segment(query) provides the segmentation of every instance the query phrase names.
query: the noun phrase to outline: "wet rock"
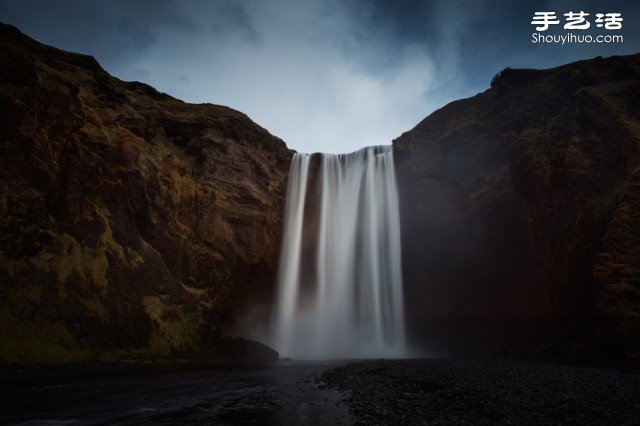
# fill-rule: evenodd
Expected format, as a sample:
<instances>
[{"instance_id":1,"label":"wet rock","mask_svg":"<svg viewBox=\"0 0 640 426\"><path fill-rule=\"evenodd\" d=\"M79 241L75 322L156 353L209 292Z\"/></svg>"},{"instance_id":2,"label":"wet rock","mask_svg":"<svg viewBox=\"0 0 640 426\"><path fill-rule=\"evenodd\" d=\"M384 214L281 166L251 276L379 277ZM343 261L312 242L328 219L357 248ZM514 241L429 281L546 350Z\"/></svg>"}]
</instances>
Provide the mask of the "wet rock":
<instances>
[{"instance_id":1,"label":"wet rock","mask_svg":"<svg viewBox=\"0 0 640 426\"><path fill-rule=\"evenodd\" d=\"M214 347L215 353L225 355L229 360L236 361L274 361L278 359L279 354L270 347L259 342L249 340L242 338L225 338L221 344Z\"/></svg>"}]
</instances>

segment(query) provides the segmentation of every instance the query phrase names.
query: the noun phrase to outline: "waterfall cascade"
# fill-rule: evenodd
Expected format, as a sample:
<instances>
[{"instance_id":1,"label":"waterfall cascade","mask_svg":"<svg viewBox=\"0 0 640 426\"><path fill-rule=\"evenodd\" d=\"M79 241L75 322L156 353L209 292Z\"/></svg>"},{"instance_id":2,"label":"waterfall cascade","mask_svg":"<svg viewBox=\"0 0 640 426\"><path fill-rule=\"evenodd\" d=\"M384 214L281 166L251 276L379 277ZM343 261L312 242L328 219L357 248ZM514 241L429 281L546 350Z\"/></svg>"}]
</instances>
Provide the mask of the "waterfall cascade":
<instances>
[{"instance_id":1,"label":"waterfall cascade","mask_svg":"<svg viewBox=\"0 0 640 426\"><path fill-rule=\"evenodd\" d=\"M295 154L291 164L286 204L285 223L279 269L273 344L282 356L301 358L338 358L395 357L404 355L405 341L401 262L399 207L392 146L366 147L351 154Z\"/></svg>"}]
</instances>

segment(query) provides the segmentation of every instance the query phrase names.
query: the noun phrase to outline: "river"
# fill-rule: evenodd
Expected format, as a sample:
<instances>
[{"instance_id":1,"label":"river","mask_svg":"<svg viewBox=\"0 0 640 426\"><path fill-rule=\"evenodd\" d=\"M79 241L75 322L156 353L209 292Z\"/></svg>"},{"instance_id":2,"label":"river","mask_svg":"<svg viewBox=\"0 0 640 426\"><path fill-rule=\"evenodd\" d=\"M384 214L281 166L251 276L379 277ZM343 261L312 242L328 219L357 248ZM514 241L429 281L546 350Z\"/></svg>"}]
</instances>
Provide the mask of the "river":
<instances>
[{"instance_id":1,"label":"river","mask_svg":"<svg viewBox=\"0 0 640 426\"><path fill-rule=\"evenodd\" d=\"M47 425L74 424L98 425L105 424L119 424L123 425L144 424L164 425L173 424L297 424L351 424L349 412L337 391L325 388L313 377L326 369L345 364L341 362L305 362L280 361L259 365L220 365L194 364L174 366L161 366L91 365L31 367L25 370L13 368L1 374L2 394L0 424Z\"/></svg>"}]
</instances>

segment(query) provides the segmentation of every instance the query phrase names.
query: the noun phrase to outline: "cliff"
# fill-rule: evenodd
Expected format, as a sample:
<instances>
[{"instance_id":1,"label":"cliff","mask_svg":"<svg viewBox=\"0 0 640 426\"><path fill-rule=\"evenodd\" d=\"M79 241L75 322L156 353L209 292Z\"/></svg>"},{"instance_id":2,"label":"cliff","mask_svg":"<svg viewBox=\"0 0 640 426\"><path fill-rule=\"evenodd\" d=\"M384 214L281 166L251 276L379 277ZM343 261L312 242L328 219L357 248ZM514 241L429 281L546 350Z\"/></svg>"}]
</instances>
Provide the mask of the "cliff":
<instances>
[{"instance_id":1,"label":"cliff","mask_svg":"<svg viewBox=\"0 0 640 426\"><path fill-rule=\"evenodd\" d=\"M237 359L245 348L253 354L265 349L222 337L240 310L245 311L259 301L270 300L278 252L286 182L291 153L281 141L240 113L224 106L187 104L137 82L123 82L107 74L92 57L61 51L30 39L11 26L0 24L0 321L0 361L75 360L116 356L121 352L146 356L179 353L218 354L223 351Z\"/></svg>"},{"instance_id":2,"label":"cliff","mask_svg":"<svg viewBox=\"0 0 640 426\"><path fill-rule=\"evenodd\" d=\"M426 118L413 129L395 140L400 186L406 284L409 301L421 300L409 306L413 335L431 343L427 348L445 351L476 350L487 343L542 353L605 357L639 356L640 350L640 104L640 55L623 57L597 58L546 70L505 70L495 77L490 89L473 97L451 103Z\"/></svg>"},{"instance_id":3,"label":"cliff","mask_svg":"<svg viewBox=\"0 0 640 426\"><path fill-rule=\"evenodd\" d=\"M186 104L139 82L123 82L107 74L93 58L58 50L31 40L13 27L0 25L0 361L64 361L158 356L273 357L274 353L260 344L227 337L239 320L272 301L290 154L284 143L239 112L222 106ZM505 70L497 75L487 92L446 105L394 141L400 195L407 322L411 341L427 355L467 354L497 350L590 357L638 357L640 347L640 55L583 61L548 70Z\"/></svg>"}]
</instances>

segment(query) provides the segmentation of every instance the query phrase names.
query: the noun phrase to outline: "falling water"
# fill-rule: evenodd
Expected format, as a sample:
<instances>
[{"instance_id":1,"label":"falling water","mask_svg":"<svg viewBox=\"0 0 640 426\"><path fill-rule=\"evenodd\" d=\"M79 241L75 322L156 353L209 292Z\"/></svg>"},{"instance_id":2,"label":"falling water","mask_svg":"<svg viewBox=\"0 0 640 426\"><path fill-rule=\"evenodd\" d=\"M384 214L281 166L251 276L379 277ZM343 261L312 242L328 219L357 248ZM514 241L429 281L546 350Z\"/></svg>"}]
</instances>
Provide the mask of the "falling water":
<instances>
[{"instance_id":1,"label":"falling water","mask_svg":"<svg viewBox=\"0 0 640 426\"><path fill-rule=\"evenodd\" d=\"M286 205L285 224L278 279L278 296L276 301L274 345L281 355L302 358L332 358L391 357L404 355L405 340L400 247L399 207L392 146L366 148L350 154L337 155L325 154L295 154L291 164ZM316 164L316 174L310 171Z\"/></svg>"}]
</instances>

